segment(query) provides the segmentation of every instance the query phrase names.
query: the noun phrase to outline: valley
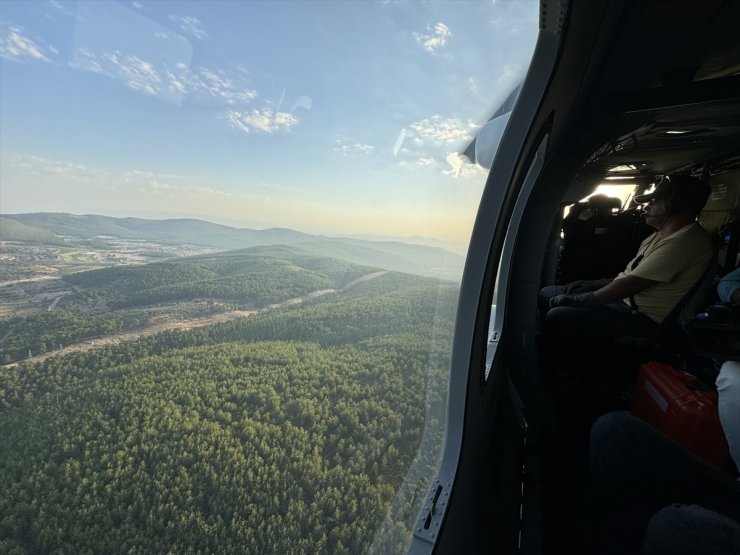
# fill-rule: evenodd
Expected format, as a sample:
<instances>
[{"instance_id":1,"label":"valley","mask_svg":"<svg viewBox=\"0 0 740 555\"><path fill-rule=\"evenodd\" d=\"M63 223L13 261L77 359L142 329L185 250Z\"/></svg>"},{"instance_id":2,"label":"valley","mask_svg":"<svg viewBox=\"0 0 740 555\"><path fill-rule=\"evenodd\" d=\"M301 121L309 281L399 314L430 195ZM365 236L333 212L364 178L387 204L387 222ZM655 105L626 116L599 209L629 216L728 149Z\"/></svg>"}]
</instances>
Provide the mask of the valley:
<instances>
[{"instance_id":1,"label":"valley","mask_svg":"<svg viewBox=\"0 0 740 555\"><path fill-rule=\"evenodd\" d=\"M260 245L223 252L208 246L178 246L153 240L104 237L105 244L71 246L67 235L64 246L16 240L4 242L0 307L0 433L11 449L0 450L0 551L18 553L152 551L241 553L246 552L396 553L406 545L444 437L448 369L457 294L456 282L393 271L375 264L379 250L353 249L344 259L317 254L314 246ZM399 253L413 246L393 247Z\"/></svg>"}]
</instances>

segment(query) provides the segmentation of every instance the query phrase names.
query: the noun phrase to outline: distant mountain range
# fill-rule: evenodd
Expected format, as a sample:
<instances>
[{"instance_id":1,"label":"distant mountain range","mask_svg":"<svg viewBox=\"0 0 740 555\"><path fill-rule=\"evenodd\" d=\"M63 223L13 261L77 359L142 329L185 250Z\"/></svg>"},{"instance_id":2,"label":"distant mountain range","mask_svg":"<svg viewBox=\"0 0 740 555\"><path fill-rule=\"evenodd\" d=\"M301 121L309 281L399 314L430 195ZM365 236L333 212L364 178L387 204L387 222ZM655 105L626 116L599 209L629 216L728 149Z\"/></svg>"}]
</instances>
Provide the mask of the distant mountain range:
<instances>
[{"instance_id":1,"label":"distant mountain range","mask_svg":"<svg viewBox=\"0 0 740 555\"><path fill-rule=\"evenodd\" d=\"M462 256L441 248L393 241L376 241L347 238L337 238L308 234L285 228L276 228L261 230L241 229L196 219L177 219L155 220L136 218L118 218L96 215L77 215L62 213L31 213L0 216L0 240L74 246L79 241L94 241L98 245L107 238L150 241L164 244L195 245L225 250L240 249L257 246L282 245L297 247L312 255L334 258L365 265L409 273L455 279L461 276L464 261Z\"/></svg>"}]
</instances>

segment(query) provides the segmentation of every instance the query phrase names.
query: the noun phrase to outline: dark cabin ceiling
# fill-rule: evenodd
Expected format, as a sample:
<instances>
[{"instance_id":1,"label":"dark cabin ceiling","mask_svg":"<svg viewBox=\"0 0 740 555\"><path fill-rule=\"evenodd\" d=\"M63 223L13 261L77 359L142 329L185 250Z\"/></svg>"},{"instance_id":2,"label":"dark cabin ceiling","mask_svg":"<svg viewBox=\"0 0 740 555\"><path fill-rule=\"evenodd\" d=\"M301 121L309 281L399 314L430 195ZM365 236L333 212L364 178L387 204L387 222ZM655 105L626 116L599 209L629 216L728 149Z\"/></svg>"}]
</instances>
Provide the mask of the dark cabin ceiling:
<instances>
[{"instance_id":1,"label":"dark cabin ceiling","mask_svg":"<svg viewBox=\"0 0 740 555\"><path fill-rule=\"evenodd\" d=\"M596 176L631 175L648 177L679 171L698 171L705 168L712 172L720 172L740 165L740 1L651 0L643 2L634 2L624 15L619 31L615 34L585 113L598 131L594 135L611 137L603 142L581 167L579 174ZM614 172L614 167L630 164L636 168Z\"/></svg>"}]
</instances>

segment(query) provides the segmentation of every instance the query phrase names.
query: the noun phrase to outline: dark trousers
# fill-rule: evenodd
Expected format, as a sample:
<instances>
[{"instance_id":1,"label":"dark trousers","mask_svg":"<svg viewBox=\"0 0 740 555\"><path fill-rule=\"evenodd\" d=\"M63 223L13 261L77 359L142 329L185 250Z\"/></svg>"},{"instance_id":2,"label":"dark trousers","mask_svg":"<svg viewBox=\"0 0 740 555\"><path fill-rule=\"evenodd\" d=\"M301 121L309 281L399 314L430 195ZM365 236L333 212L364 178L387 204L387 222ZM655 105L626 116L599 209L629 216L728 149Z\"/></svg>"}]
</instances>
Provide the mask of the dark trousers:
<instances>
[{"instance_id":1,"label":"dark trousers","mask_svg":"<svg viewBox=\"0 0 740 555\"><path fill-rule=\"evenodd\" d=\"M539 294L538 301L542 317L541 351L540 351L542 366L547 378L556 381L570 377L582 377L599 372L600 368L616 360L612 355L620 349L611 343L613 336L624 335L643 338L650 335L658 326L655 322L643 314L632 311L630 307L622 302L584 307L563 307L549 308L549 302L552 297L562 293L563 286L550 286L542 289Z\"/></svg>"},{"instance_id":2,"label":"dark trousers","mask_svg":"<svg viewBox=\"0 0 740 555\"><path fill-rule=\"evenodd\" d=\"M554 427L546 431L543 438L545 467L543 471L544 486L548 491L543 507L544 519L543 538L547 552L580 552L574 543L584 539L582 529L588 527L584 521L583 511L588 463L588 436L592 423L600 414L625 406L620 394L633 383L638 365L634 352L614 344L611 339L616 335L649 336L658 325L642 314L632 312L629 306L621 302L590 307L565 307L549 308L549 300L554 296L562 293L562 286L543 287L538 297L542 326L539 342L540 367L546 382L554 394L552 398L555 417Z\"/></svg>"},{"instance_id":3,"label":"dark trousers","mask_svg":"<svg viewBox=\"0 0 740 555\"><path fill-rule=\"evenodd\" d=\"M549 298L562 293L562 286L551 286L541 290L538 300L542 322L542 332L539 338L540 367L546 382L554 394L552 398L555 417L554 427L546 431L543 438L545 467L543 473L545 486L549 492L544 505L544 543L548 552L580 552L574 543L580 539L586 541L581 530L588 527L584 521L583 510L588 462L588 435L594 420L603 413L624 407L623 393L633 384L638 366L636 352L612 343L614 335L648 337L658 325L643 314L635 313L623 302L587 307L563 307L549 308Z\"/></svg>"}]
</instances>

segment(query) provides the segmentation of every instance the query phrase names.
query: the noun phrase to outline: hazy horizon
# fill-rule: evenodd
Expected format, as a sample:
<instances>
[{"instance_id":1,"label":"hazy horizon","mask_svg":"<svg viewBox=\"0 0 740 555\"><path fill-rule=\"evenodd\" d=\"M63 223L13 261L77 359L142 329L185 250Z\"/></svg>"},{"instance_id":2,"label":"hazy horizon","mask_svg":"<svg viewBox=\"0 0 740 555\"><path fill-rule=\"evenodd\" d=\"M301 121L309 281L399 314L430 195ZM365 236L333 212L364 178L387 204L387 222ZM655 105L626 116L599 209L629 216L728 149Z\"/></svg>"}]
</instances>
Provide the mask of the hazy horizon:
<instances>
[{"instance_id":1,"label":"hazy horizon","mask_svg":"<svg viewBox=\"0 0 740 555\"><path fill-rule=\"evenodd\" d=\"M234 229L251 230L285 229L319 237L336 238L345 238L381 242L387 241L438 247L450 250L457 254L465 255L467 248L467 242L441 239L433 236L393 236L385 234L361 234L326 232L253 222L241 222L213 216L201 216L189 214L170 215L166 214L141 212L137 213L83 213L29 210L31 211L8 211L0 210L0 216L12 217L16 215L37 214L66 214L76 216L100 216L114 218L131 218L155 221L180 220L196 220L218 225L223 225Z\"/></svg>"},{"instance_id":2,"label":"hazy horizon","mask_svg":"<svg viewBox=\"0 0 740 555\"><path fill-rule=\"evenodd\" d=\"M323 234L433 237L443 241L467 242L487 172L459 154L525 74L538 30L537 1L516 2L208 2L1 2L0 7L0 205L4 212L54 212L112 214L151 213L288 228Z\"/></svg>"}]
</instances>

